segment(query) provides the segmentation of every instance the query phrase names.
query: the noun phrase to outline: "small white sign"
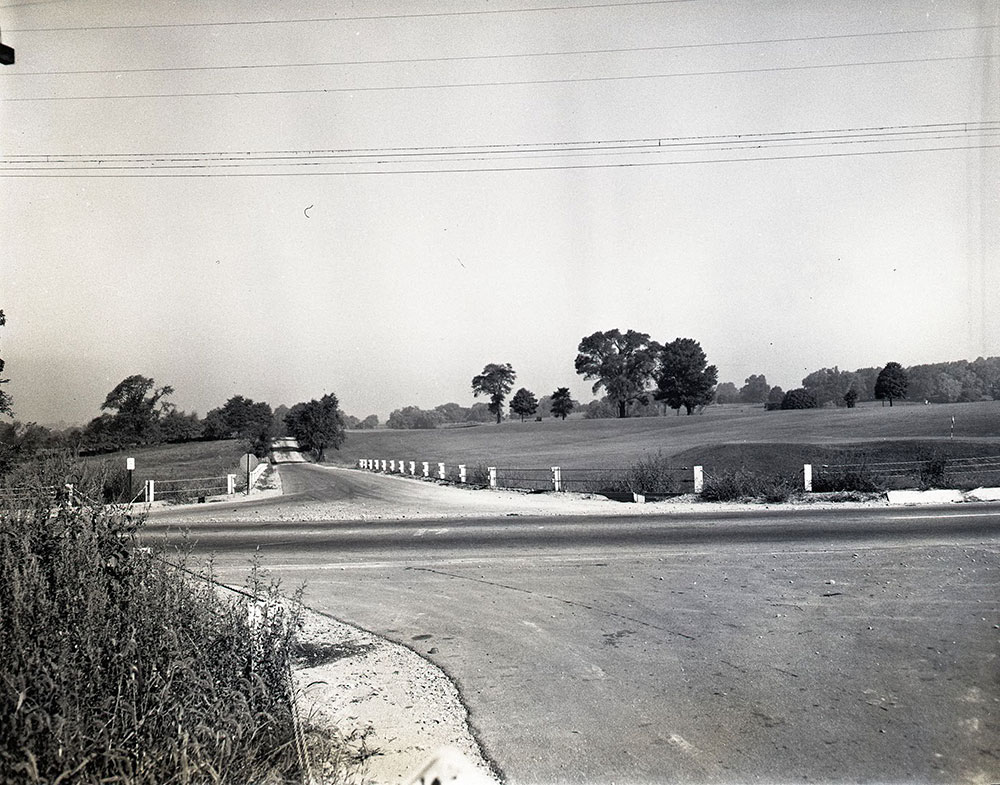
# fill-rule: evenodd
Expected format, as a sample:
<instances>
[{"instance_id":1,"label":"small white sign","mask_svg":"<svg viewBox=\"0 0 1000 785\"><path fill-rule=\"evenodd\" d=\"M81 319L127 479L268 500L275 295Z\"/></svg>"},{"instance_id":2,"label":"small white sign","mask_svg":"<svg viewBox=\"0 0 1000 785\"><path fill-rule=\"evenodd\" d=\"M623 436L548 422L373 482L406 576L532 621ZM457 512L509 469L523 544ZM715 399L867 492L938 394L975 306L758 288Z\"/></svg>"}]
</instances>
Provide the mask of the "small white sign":
<instances>
[{"instance_id":1,"label":"small white sign","mask_svg":"<svg viewBox=\"0 0 1000 785\"><path fill-rule=\"evenodd\" d=\"M126 470L131 471L135 469L135 459L129 456L126 460Z\"/></svg>"}]
</instances>

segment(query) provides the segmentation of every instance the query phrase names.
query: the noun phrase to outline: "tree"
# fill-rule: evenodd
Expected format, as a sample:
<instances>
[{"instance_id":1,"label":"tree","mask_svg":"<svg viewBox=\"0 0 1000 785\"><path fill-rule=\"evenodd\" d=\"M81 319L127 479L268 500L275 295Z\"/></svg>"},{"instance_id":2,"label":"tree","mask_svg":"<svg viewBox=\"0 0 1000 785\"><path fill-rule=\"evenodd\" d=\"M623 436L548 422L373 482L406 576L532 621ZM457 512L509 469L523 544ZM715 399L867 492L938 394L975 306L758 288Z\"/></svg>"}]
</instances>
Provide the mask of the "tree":
<instances>
[{"instance_id":1,"label":"tree","mask_svg":"<svg viewBox=\"0 0 1000 785\"><path fill-rule=\"evenodd\" d=\"M113 430L117 431L119 445L130 443L148 443L157 441L157 423L161 416L174 408L163 399L173 393L174 389L169 384L156 389L154 379L138 375L132 375L120 382L107 396L100 409L113 411Z\"/></svg>"},{"instance_id":2,"label":"tree","mask_svg":"<svg viewBox=\"0 0 1000 785\"><path fill-rule=\"evenodd\" d=\"M426 411L413 405L392 411L386 424L389 429L435 429L444 419L443 415L436 410Z\"/></svg>"},{"instance_id":3,"label":"tree","mask_svg":"<svg viewBox=\"0 0 1000 785\"><path fill-rule=\"evenodd\" d=\"M475 397L486 395L490 397L489 410L496 418L498 425L502 418L503 403L513 384L516 374L509 363L504 364L488 364L484 367L483 372L472 379L472 387Z\"/></svg>"},{"instance_id":4,"label":"tree","mask_svg":"<svg viewBox=\"0 0 1000 785\"><path fill-rule=\"evenodd\" d=\"M10 395L0 388L0 414L4 414L9 416L13 416L12 399ZM0 309L0 327L5 326L5 319L4 312ZM0 373L2 373L4 368L4 361L0 358ZM8 383L9 380L0 378L0 385Z\"/></svg>"},{"instance_id":5,"label":"tree","mask_svg":"<svg viewBox=\"0 0 1000 785\"><path fill-rule=\"evenodd\" d=\"M782 400L781 409L785 410L818 408L819 404L815 396L810 392L803 388L796 388L785 393Z\"/></svg>"},{"instance_id":6,"label":"tree","mask_svg":"<svg viewBox=\"0 0 1000 785\"><path fill-rule=\"evenodd\" d=\"M657 400L666 401L670 407L679 410L682 405L690 416L696 407L711 403L717 378L717 368L713 365L707 365L706 356L698 342L689 338L678 338L663 346L660 352L660 368L657 380L658 389L654 395Z\"/></svg>"},{"instance_id":7,"label":"tree","mask_svg":"<svg viewBox=\"0 0 1000 785\"><path fill-rule=\"evenodd\" d=\"M534 415L538 408L538 401L535 395L530 391L522 387L515 394L511 401L510 407L512 412L519 415L523 423L525 416Z\"/></svg>"},{"instance_id":8,"label":"tree","mask_svg":"<svg viewBox=\"0 0 1000 785\"><path fill-rule=\"evenodd\" d=\"M721 404L727 404L738 403L741 401L740 392L732 382L725 382L718 385L715 392L715 402Z\"/></svg>"},{"instance_id":9,"label":"tree","mask_svg":"<svg viewBox=\"0 0 1000 785\"><path fill-rule=\"evenodd\" d=\"M907 375L900 364L896 362L888 362L880 372L876 380L875 389L875 399L882 400L888 399L891 408L894 399L904 399L907 391Z\"/></svg>"},{"instance_id":10,"label":"tree","mask_svg":"<svg viewBox=\"0 0 1000 785\"><path fill-rule=\"evenodd\" d=\"M563 421L575 406L568 387L560 387L551 395L551 412L554 417L560 417Z\"/></svg>"},{"instance_id":11,"label":"tree","mask_svg":"<svg viewBox=\"0 0 1000 785\"><path fill-rule=\"evenodd\" d=\"M489 405L485 403L479 402L474 404L469 409L465 421L471 423L486 423L493 420L493 414Z\"/></svg>"},{"instance_id":12,"label":"tree","mask_svg":"<svg viewBox=\"0 0 1000 785\"><path fill-rule=\"evenodd\" d=\"M450 402L436 406L434 410L442 415L443 421L449 423L463 423L467 418L470 410L455 402Z\"/></svg>"},{"instance_id":13,"label":"tree","mask_svg":"<svg viewBox=\"0 0 1000 785\"><path fill-rule=\"evenodd\" d=\"M604 332L596 332L580 341L575 362L576 372L588 380L597 379L591 390L596 394L603 385L611 402L617 406L619 419L626 417L629 404L635 402L646 403L649 399L647 386L652 380L656 367L656 359L660 346L646 334L630 330L623 334L618 329Z\"/></svg>"},{"instance_id":14,"label":"tree","mask_svg":"<svg viewBox=\"0 0 1000 785\"><path fill-rule=\"evenodd\" d=\"M339 450L346 437L343 418L337 397L330 393L325 395L319 400L312 400L295 404L289 411L285 418L289 433L297 440L300 448L311 453L317 463L325 460L325 450L330 447Z\"/></svg>"},{"instance_id":15,"label":"tree","mask_svg":"<svg viewBox=\"0 0 1000 785\"><path fill-rule=\"evenodd\" d=\"M766 409L770 411L780 409L784 396L784 392L780 386L775 386L770 390L766 404Z\"/></svg>"},{"instance_id":16,"label":"tree","mask_svg":"<svg viewBox=\"0 0 1000 785\"><path fill-rule=\"evenodd\" d=\"M162 417L158 424L158 431L160 440L169 443L179 443L195 441L201 438L203 433L203 426L196 413L187 414L181 411L171 410Z\"/></svg>"},{"instance_id":17,"label":"tree","mask_svg":"<svg viewBox=\"0 0 1000 785\"><path fill-rule=\"evenodd\" d=\"M848 409L849 408L855 408L859 395L857 391L853 386L844 394L843 399Z\"/></svg>"},{"instance_id":18,"label":"tree","mask_svg":"<svg viewBox=\"0 0 1000 785\"><path fill-rule=\"evenodd\" d=\"M764 403L767 399L770 389L764 374L760 375L752 375L747 378L744 385L739 392L740 401L744 403L755 404Z\"/></svg>"},{"instance_id":19,"label":"tree","mask_svg":"<svg viewBox=\"0 0 1000 785\"><path fill-rule=\"evenodd\" d=\"M279 428L275 421L275 414L267 403L254 401L241 395L237 395L230 398L221 408L212 410L207 414L203 424L204 437L208 440L239 438L246 441L248 450L262 458L270 449L272 439Z\"/></svg>"},{"instance_id":20,"label":"tree","mask_svg":"<svg viewBox=\"0 0 1000 785\"><path fill-rule=\"evenodd\" d=\"M379 425L379 419L375 413L367 416L358 424L358 428L362 430L373 430Z\"/></svg>"}]
</instances>

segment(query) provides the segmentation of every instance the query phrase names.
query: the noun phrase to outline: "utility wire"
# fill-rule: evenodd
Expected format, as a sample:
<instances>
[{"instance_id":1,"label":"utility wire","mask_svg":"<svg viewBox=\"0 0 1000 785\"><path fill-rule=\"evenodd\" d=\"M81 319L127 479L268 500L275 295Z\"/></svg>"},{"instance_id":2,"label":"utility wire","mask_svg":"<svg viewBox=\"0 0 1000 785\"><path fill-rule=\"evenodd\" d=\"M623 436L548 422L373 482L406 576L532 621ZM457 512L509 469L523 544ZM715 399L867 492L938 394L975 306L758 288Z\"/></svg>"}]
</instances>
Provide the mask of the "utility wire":
<instances>
[{"instance_id":1,"label":"utility wire","mask_svg":"<svg viewBox=\"0 0 1000 785\"><path fill-rule=\"evenodd\" d=\"M392 20L430 18L479 16L526 13L572 11L628 7L668 5L679 3L697 2L699 0L636 0L631 2L609 3L598 3L564 6L548 6L521 8L472 10L462 11L326 17L299 19L243 20L219 22L161 23L133 25L119 25L21 28L12 29L7 32L82 32L124 30L191 28L208 27L332 23L351 21Z\"/></svg>"},{"instance_id":2,"label":"utility wire","mask_svg":"<svg viewBox=\"0 0 1000 785\"><path fill-rule=\"evenodd\" d=\"M516 166L421 169L381 169L345 171L251 172L193 172L169 174L158 172L155 166L146 167L147 171L137 174L83 174L72 171L57 173L46 172L42 173L5 173L0 170L0 177L15 178L164 178L334 176L405 175L430 174L452 174L607 169L730 163L768 162L800 160L833 159L865 156L1000 149L1000 144L915 148L896 150L872 150L836 153L822 153L795 155L713 158L708 159L581 164L561 164L537 166Z\"/></svg>"},{"instance_id":3,"label":"utility wire","mask_svg":"<svg viewBox=\"0 0 1000 785\"><path fill-rule=\"evenodd\" d=\"M10 155L0 159L7 172L31 169L73 169L210 168L264 166L311 166L336 164L355 165L372 163L389 164L421 159L432 163L622 155L674 154L691 152L778 149L794 147L922 142L991 137L1000 134L1000 122L977 123L939 124L930 128L911 126L912 130L889 130L860 132L810 131L794 134L736 135L704 138L682 137L609 141L598 140L560 143L441 147L426 147L312 151L304 150L248 152L116 153Z\"/></svg>"},{"instance_id":4,"label":"utility wire","mask_svg":"<svg viewBox=\"0 0 1000 785\"><path fill-rule=\"evenodd\" d=\"M649 137L626 139L585 140L426 146L266 150L258 151L197 151L138 153L118 153L110 152L46 154L9 154L6 159L35 158L49 160L72 159L95 159L103 160L119 157L155 157L250 156L287 156L341 154L355 157L365 155L440 153L448 154L466 152L581 148L607 146L618 147L654 145L660 147L727 144L739 141L752 142L779 141L789 139L840 139L878 136L885 139L902 136L912 137L929 134L990 131L1000 129L1000 120L851 127L845 128L801 129L771 132Z\"/></svg>"},{"instance_id":5,"label":"utility wire","mask_svg":"<svg viewBox=\"0 0 1000 785\"><path fill-rule=\"evenodd\" d=\"M209 66L182 66L141 68L28 71L0 71L1 77L68 75L98 75L132 73L162 73L329 67L482 61L496 60L639 53L665 51L826 41L861 38L977 31L996 29L999 25L971 26L824 35L651 46L577 50L454 56L287 63L263 63Z\"/></svg>"},{"instance_id":6,"label":"utility wire","mask_svg":"<svg viewBox=\"0 0 1000 785\"><path fill-rule=\"evenodd\" d=\"M998 58L1000 55L988 54L856 62L791 66L781 66L758 68L629 75L479 82L463 82L432 84L289 89L207 92L130 94L122 95L47 96L12 98L0 98L1 102L33 102L176 98L255 96L270 95L294 95L448 89L491 87L529 86L677 78L805 71L819 69L861 67L966 61Z\"/></svg>"}]
</instances>

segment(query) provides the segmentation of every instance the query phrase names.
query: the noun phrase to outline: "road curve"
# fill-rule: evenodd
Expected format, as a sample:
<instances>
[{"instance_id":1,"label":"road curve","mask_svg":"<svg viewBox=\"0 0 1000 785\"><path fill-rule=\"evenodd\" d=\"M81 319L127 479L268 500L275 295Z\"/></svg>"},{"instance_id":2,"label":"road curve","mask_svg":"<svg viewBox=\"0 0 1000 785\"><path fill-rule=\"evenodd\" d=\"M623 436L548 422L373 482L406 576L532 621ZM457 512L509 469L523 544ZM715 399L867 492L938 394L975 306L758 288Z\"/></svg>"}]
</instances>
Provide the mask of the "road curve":
<instances>
[{"instance_id":1,"label":"road curve","mask_svg":"<svg viewBox=\"0 0 1000 785\"><path fill-rule=\"evenodd\" d=\"M765 510L754 513L568 518L506 517L379 521L294 521L295 506L349 500L364 505L378 486L315 487L338 473L293 472L292 507L262 504L254 521L187 521L196 549L215 552L217 573L239 583L254 550L291 587L304 580L309 605L413 648L448 672L459 687L483 745L512 783L813 781L1000 782L1000 667L1000 505L958 505L935 509ZM156 517L146 526L149 537L168 535L170 522ZM400 487L420 484L376 477Z\"/></svg>"}]
</instances>

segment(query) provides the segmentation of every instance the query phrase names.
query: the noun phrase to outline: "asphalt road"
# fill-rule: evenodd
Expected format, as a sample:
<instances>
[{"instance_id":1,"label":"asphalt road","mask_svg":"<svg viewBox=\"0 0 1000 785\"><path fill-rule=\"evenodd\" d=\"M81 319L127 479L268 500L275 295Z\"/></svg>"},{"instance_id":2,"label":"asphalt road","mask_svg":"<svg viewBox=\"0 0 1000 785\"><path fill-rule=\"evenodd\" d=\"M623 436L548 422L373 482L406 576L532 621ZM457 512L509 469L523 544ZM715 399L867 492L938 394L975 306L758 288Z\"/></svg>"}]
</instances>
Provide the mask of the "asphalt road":
<instances>
[{"instance_id":1,"label":"asphalt road","mask_svg":"<svg viewBox=\"0 0 1000 785\"><path fill-rule=\"evenodd\" d=\"M769 511L753 514L563 519L516 518L368 523L269 521L248 524L187 521L196 550L216 553L216 573L239 584L254 549L289 588L306 581L306 604L415 648L450 674L461 690L483 746L510 782L999 782L1000 763L1000 505L915 510ZM286 513L299 501L377 494L367 480L353 488L331 488L321 474L299 467L283 474L289 497L272 504ZM151 537L166 530L161 518L148 524Z\"/></svg>"}]
</instances>

